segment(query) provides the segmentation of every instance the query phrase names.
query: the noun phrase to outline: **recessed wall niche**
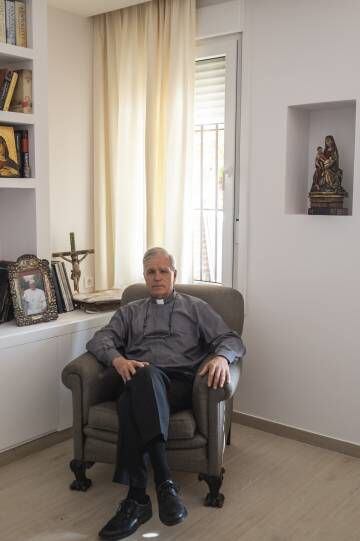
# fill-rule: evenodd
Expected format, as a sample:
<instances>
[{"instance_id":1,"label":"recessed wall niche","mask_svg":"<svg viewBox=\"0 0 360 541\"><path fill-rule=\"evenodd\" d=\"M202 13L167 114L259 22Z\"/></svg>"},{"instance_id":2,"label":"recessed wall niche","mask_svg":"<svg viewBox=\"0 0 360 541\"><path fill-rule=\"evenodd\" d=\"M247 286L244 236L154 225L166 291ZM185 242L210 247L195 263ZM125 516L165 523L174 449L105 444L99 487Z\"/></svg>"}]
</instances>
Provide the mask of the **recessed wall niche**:
<instances>
[{"instance_id":1,"label":"recessed wall niche","mask_svg":"<svg viewBox=\"0 0 360 541\"><path fill-rule=\"evenodd\" d=\"M315 163L316 148L324 145L325 135L333 135L336 143L339 155L339 166L343 171L342 185L349 195L344 201L344 208L348 208L348 215L352 214L353 181L354 163L355 137L356 100L304 104L288 106L287 117L286 181L285 194L285 213L290 214L306 214L309 205L308 194L311 188L315 169Z\"/></svg>"}]
</instances>

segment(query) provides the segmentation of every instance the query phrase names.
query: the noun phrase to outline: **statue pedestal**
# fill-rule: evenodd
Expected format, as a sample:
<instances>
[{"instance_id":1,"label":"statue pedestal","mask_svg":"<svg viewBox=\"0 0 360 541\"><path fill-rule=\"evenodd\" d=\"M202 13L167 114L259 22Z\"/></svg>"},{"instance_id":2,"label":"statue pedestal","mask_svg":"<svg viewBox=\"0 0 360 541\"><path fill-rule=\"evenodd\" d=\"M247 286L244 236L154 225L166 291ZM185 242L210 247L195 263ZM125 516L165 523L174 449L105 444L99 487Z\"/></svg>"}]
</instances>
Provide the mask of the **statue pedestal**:
<instances>
[{"instance_id":1,"label":"statue pedestal","mask_svg":"<svg viewBox=\"0 0 360 541\"><path fill-rule=\"evenodd\" d=\"M310 192L309 195L310 203L310 207L308 210L308 215L347 215L349 210L343 207L344 195L328 192Z\"/></svg>"}]
</instances>

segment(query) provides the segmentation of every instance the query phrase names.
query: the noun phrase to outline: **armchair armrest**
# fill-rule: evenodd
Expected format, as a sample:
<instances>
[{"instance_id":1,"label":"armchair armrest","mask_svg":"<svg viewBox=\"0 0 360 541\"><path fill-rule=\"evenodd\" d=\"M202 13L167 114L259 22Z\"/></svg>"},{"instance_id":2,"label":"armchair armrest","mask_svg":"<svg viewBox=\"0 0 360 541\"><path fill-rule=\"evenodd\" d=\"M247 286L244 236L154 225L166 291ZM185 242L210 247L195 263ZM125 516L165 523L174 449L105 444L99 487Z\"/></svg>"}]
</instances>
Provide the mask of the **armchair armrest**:
<instances>
[{"instance_id":1,"label":"armchair armrest","mask_svg":"<svg viewBox=\"0 0 360 541\"><path fill-rule=\"evenodd\" d=\"M66 366L62 373L62 380L65 386L69 388L72 392L73 408L73 429L74 457L79 460L83 460L84 446L84 438L83 428L88 422L89 410L92 405L102 402L114 399L116 393L117 379L114 375L114 368L104 368L91 353L84 353Z\"/></svg>"},{"instance_id":2,"label":"armchair armrest","mask_svg":"<svg viewBox=\"0 0 360 541\"><path fill-rule=\"evenodd\" d=\"M230 365L230 382L225 384L223 388L213 389L207 387L207 377L196 374L193 387L193 411L198 429L208 440L208 474L218 476L220 473L226 437L226 426L229 426L230 419L227 418L231 413L232 408L230 400L234 394L239 380L241 368L241 361ZM200 371L209 358L203 362L199 368Z\"/></svg>"},{"instance_id":3,"label":"armchair armrest","mask_svg":"<svg viewBox=\"0 0 360 541\"><path fill-rule=\"evenodd\" d=\"M232 398L236 390L239 381L241 368L241 362L233 363L229 366L230 370L230 382L225 384L223 388L213 389L208 387L207 382L207 376L200 376L199 373L203 367L209 360L211 358L206 358L200 366L194 380L193 389L193 410L198 427L201 433L206 437L208 437L209 413L209 408L212 404L214 406L218 403Z\"/></svg>"},{"instance_id":4,"label":"armchair armrest","mask_svg":"<svg viewBox=\"0 0 360 541\"><path fill-rule=\"evenodd\" d=\"M99 375L104 372L104 368L89 351L81 355L66 365L62 373L62 380L65 386L71 389L71 380L70 376L75 375L79 376L82 381L90 384L98 379Z\"/></svg>"},{"instance_id":5,"label":"armchair armrest","mask_svg":"<svg viewBox=\"0 0 360 541\"><path fill-rule=\"evenodd\" d=\"M91 353L86 352L68 364L64 369L62 373L62 380L65 386L69 388L73 394L74 417L79 414L78 410L80 407L82 419L82 426L87 423L88 419L89 408L93 405L102 402L115 399L117 386L117 379L114 375L114 368L106 368L101 365Z\"/></svg>"}]
</instances>

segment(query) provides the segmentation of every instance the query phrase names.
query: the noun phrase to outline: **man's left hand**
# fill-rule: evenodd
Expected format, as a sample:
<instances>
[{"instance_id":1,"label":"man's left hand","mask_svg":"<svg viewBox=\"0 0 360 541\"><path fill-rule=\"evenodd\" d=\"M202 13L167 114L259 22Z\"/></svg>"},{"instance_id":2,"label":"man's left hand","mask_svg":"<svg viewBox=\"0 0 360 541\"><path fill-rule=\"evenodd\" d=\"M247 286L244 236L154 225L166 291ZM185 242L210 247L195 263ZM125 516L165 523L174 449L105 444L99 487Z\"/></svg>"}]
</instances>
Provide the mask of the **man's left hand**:
<instances>
[{"instance_id":1,"label":"man's left hand","mask_svg":"<svg viewBox=\"0 0 360 541\"><path fill-rule=\"evenodd\" d=\"M206 364L199 373L200 376L205 376L203 375L208 374L208 387L212 387L213 389L222 388L225 383L230 383L230 373L229 366L228 362L226 358L221 356L216 356L206 363Z\"/></svg>"}]
</instances>

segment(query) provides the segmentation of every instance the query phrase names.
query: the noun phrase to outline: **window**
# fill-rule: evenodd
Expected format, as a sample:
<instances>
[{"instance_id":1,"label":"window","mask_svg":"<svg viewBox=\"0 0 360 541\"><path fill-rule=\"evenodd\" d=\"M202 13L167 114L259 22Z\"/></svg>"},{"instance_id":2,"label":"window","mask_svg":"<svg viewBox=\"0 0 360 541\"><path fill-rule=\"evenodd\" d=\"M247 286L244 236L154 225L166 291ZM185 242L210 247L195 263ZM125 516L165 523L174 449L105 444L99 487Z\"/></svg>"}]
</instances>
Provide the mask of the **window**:
<instances>
[{"instance_id":1,"label":"window","mask_svg":"<svg viewBox=\"0 0 360 541\"><path fill-rule=\"evenodd\" d=\"M220 283L232 286L233 264L234 193L235 149L237 38L206 40L199 46L195 69L194 145L193 194L193 281Z\"/></svg>"}]
</instances>

